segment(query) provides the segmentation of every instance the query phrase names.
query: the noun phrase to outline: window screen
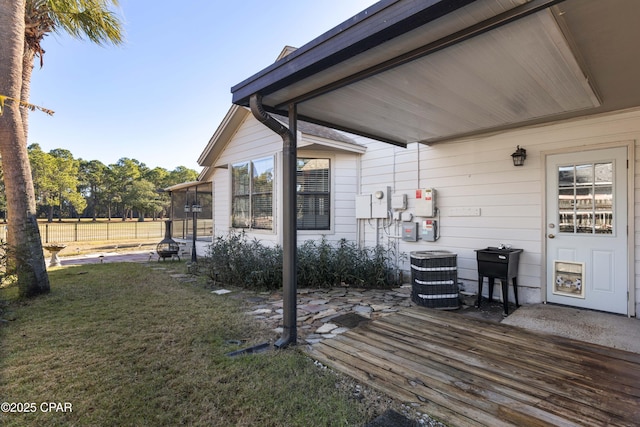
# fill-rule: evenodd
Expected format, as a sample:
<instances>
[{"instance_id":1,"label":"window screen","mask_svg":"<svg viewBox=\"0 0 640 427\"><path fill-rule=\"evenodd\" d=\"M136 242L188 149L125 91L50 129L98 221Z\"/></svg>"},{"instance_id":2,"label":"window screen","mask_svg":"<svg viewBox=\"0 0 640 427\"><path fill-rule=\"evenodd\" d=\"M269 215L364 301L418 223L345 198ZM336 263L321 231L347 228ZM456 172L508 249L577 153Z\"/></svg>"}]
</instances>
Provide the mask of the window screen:
<instances>
[{"instance_id":1,"label":"window screen","mask_svg":"<svg viewBox=\"0 0 640 427\"><path fill-rule=\"evenodd\" d=\"M274 176L273 175L273 157L252 162L252 187L251 196L252 228L263 229L272 229L273 221L273 210L272 201Z\"/></svg>"},{"instance_id":2,"label":"window screen","mask_svg":"<svg viewBox=\"0 0 640 427\"><path fill-rule=\"evenodd\" d=\"M274 164L273 157L239 163L232 165L232 227L241 228L272 229L273 225L273 196Z\"/></svg>"}]
</instances>

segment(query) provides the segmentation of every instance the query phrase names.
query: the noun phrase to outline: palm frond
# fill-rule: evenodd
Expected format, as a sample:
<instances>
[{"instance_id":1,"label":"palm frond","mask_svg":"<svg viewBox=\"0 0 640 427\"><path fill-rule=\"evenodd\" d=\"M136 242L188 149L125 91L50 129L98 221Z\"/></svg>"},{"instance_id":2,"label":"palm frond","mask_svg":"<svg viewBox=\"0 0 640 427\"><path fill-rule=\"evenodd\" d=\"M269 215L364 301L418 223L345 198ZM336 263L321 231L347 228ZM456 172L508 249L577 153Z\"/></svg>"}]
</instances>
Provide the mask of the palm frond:
<instances>
[{"instance_id":1,"label":"palm frond","mask_svg":"<svg viewBox=\"0 0 640 427\"><path fill-rule=\"evenodd\" d=\"M44 52L41 46L41 42L46 35L52 32L60 34L66 33L75 38L82 40L86 39L99 45L105 45L109 44L118 45L124 43L124 32L121 21L116 13L112 8L117 8L119 4L118 0L26 0L25 5L25 36L27 45L41 60L41 66Z\"/></svg>"},{"instance_id":2,"label":"palm frond","mask_svg":"<svg viewBox=\"0 0 640 427\"><path fill-rule=\"evenodd\" d=\"M31 111L35 111L36 109L45 113L53 117L54 111L37 105L31 104L27 102L7 96L0 94L0 116L2 116L4 109L5 102L8 100L18 103L20 107L29 109Z\"/></svg>"},{"instance_id":3,"label":"palm frond","mask_svg":"<svg viewBox=\"0 0 640 427\"><path fill-rule=\"evenodd\" d=\"M51 13L50 17L54 23L53 31L58 33L65 32L77 39L86 39L99 45L113 44L117 45L124 42L123 28L118 16L110 7L118 6L118 0L46 0Z\"/></svg>"}]
</instances>

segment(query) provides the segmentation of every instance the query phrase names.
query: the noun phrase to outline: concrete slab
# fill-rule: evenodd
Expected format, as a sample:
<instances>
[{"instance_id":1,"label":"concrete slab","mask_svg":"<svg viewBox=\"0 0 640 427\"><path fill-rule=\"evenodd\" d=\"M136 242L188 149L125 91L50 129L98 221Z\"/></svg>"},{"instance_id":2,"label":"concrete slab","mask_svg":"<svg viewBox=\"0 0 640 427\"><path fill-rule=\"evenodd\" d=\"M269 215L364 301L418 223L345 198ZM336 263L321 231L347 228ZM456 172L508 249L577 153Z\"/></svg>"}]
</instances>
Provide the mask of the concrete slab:
<instances>
[{"instance_id":1,"label":"concrete slab","mask_svg":"<svg viewBox=\"0 0 640 427\"><path fill-rule=\"evenodd\" d=\"M534 304L520 307L503 320L502 323L579 340L605 346L632 352L640 353L640 320L626 316L548 304Z\"/></svg>"},{"instance_id":2,"label":"concrete slab","mask_svg":"<svg viewBox=\"0 0 640 427\"><path fill-rule=\"evenodd\" d=\"M124 252L120 253L116 252L103 252L81 255L65 257L60 257L63 266L90 264L96 263L119 262L143 262L156 261L157 257L154 251L153 254L148 251L133 251L129 252ZM158 266L162 266L163 262L158 262Z\"/></svg>"}]
</instances>

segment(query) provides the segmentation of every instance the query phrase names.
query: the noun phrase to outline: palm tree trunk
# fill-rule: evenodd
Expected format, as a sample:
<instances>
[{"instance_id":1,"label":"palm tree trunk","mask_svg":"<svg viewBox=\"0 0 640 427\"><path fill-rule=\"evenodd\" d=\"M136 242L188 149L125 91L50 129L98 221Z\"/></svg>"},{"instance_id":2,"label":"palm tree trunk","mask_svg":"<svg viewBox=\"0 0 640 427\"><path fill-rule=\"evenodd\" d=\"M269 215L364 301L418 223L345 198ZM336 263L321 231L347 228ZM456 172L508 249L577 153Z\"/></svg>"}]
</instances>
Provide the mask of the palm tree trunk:
<instances>
[{"instance_id":1,"label":"palm tree trunk","mask_svg":"<svg viewBox=\"0 0 640 427\"><path fill-rule=\"evenodd\" d=\"M25 44L23 59L22 82L20 99L25 102L29 102L30 92L30 84L34 63L35 55L33 51L27 48L27 45ZM28 121L29 109L25 108L20 109L23 124L25 140L26 145L28 146Z\"/></svg>"},{"instance_id":2,"label":"palm tree trunk","mask_svg":"<svg viewBox=\"0 0 640 427\"><path fill-rule=\"evenodd\" d=\"M9 220L7 238L10 250L11 263L15 268L18 278L19 293L23 296L31 296L47 292L50 288L37 221L35 216L36 208L35 197L21 112L17 103L8 101L5 105L4 112L0 119L0 155L2 159ZM0 94L19 99L21 95L24 42L24 19L25 7L24 0L0 0Z\"/></svg>"}]
</instances>

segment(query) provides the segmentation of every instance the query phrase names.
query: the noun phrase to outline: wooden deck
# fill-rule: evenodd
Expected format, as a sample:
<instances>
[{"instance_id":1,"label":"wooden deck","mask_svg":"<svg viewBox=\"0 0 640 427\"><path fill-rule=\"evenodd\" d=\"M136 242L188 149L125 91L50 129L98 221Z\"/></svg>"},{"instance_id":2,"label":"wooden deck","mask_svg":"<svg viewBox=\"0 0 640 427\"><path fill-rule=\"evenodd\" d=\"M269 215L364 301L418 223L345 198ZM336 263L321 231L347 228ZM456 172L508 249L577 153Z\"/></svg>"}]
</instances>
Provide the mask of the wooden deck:
<instances>
[{"instance_id":1,"label":"wooden deck","mask_svg":"<svg viewBox=\"0 0 640 427\"><path fill-rule=\"evenodd\" d=\"M474 319L454 313L416 307L366 323L343 334L312 346L309 352L312 357L401 401L418 403L423 411L451 426L640 426L640 354L632 353L550 335L532 332L521 328Z\"/></svg>"}]
</instances>

